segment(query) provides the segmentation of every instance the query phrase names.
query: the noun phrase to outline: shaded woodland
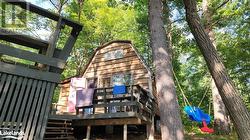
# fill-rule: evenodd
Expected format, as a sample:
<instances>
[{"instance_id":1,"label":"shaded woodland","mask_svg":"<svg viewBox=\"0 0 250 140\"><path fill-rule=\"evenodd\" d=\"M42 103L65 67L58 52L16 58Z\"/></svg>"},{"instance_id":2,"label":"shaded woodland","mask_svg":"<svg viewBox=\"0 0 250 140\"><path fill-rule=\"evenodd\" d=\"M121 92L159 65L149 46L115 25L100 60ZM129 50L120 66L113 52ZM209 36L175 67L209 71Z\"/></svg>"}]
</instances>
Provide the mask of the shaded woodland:
<instances>
[{"instance_id":1,"label":"shaded woodland","mask_svg":"<svg viewBox=\"0 0 250 140\"><path fill-rule=\"evenodd\" d=\"M31 3L38 5L46 5L45 8L58 14L78 22L83 25L83 29L80 33L72 51L67 61L65 69L61 76L61 80L81 74L90 57L97 47L113 40L130 40L151 69L155 74L156 90L159 98L158 103L160 111L162 130L162 139L188 139L193 137L215 139L235 139L237 138L247 140L250 136L249 118L250 106L250 36L250 10L250 1L208 0L197 1L191 0L99 0L52 0L46 1L38 0ZM59 24L49 20L43 19L37 15L29 14L29 27L20 30L20 32L42 39L49 41L58 40L57 46L62 48L67 39L67 35L70 34L71 28L65 27L60 34L58 32ZM199 123L191 121L182 109L188 104L199 107L212 117L212 123L208 125L214 129L216 133L210 134L205 134L199 131ZM53 103L57 102L59 94L59 89L54 92ZM0 60L15 59L0 55ZM10 43L0 40L1 43L8 45ZM44 34L48 32L51 34Z\"/></svg>"}]
</instances>

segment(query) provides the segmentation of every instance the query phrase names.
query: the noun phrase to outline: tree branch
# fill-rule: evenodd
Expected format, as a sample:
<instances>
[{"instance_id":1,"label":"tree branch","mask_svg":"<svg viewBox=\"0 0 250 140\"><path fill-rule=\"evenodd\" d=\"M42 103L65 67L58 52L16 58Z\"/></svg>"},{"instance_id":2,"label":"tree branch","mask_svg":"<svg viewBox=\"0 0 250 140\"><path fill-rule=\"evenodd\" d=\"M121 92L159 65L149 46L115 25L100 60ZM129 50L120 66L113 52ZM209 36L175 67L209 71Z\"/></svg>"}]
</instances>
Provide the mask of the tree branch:
<instances>
[{"instance_id":1,"label":"tree branch","mask_svg":"<svg viewBox=\"0 0 250 140\"><path fill-rule=\"evenodd\" d=\"M216 9L215 7L215 11L219 9L229 2L229 0L225 0L224 2L220 4Z\"/></svg>"},{"instance_id":2,"label":"tree branch","mask_svg":"<svg viewBox=\"0 0 250 140\"><path fill-rule=\"evenodd\" d=\"M58 6L52 1L54 0L49 0L52 5L57 9L58 9Z\"/></svg>"},{"instance_id":3,"label":"tree branch","mask_svg":"<svg viewBox=\"0 0 250 140\"><path fill-rule=\"evenodd\" d=\"M170 24L174 24L173 23L185 20L185 18L179 18L181 19L177 19L171 22Z\"/></svg>"}]
</instances>

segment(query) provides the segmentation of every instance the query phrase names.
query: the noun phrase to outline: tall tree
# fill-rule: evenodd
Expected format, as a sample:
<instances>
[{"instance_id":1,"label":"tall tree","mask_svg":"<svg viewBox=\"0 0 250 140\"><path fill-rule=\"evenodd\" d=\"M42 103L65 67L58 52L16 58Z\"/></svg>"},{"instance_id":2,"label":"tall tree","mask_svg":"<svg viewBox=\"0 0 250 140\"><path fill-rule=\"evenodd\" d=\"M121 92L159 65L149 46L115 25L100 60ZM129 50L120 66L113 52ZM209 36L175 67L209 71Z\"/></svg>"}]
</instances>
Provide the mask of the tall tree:
<instances>
[{"instance_id":1,"label":"tall tree","mask_svg":"<svg viewBox=\"0 0 250 140\"><path fill-rule=\"evenodd\" d=\"M61 23L62 19L61 16L58 20L55 31L51 34L49 44L48 50L52 50L51 51L47 51L47 54L45 55L51 56L54 54L50 53L48 52L54 52L54 50L56 46L57 41L58 41L62 26ZM63 6L69 1L67 0L58 0L60 1L54 0L50 0L51 4L56 8L59 15L61 15L63 8Z\"/></svg>"},{"instance_id":2,"label":"tall tree","mask_svg":"<svg viewBox=\"0 0 250 140\"><path fill-rule=\"evenodd\" d=\"M197 13L196 0L183 0L185 5L186 13L186 19L198 45L200 50L204 57L208 67L217 87L218 87L219 92L224 103L229 112L231 118L236 128L237 133L240 139L245 140L249 140L250 136L250 115L239 94L233 83L229 77L224 66L211 41L205 31L200 21L200 19Z\"/></svg>"},{"instance_id":3,"label":"tall tree","mask_svg":"<svg viewBox=\"0 0 250 140\"><path fill-rule=\"evenodd\" d=\"M226 134L230 133L229 118L227 114L225 106L222 100L218 90L213 79L211 81L211 88L213 100L214 116L214 127L217 133ZM209 2L210 4L211 0L203 0L202 3L203 14L204 16L205 22L204 26L205 30L209 37L212 43L216 50L216 47L215 34L213 30L213 25L212 16L213 12L211 7L209 7ZM222 6L227 3L223 2L223 5L222 4L218 7L220 7Z\"/></svg>"},{"instance_id":4,"label":"tall tree","mask_svg":"<svg viewBox=\"0 0 250 140\"><path fill-rule=\"evenodd\" d=\"M177 99L175 86L173 78L171 57L169 49L166 37L166 32L164 26L162 15L162 0L149 0L149 16L150 38L150 43L152 50L154 70L155 71L156 89L158 96L158 103L160 112L161 124L162 140L180 140L184 139L183 128L181 120L180 111Z\"/></svg>"},{"instance_id":5,"label":"tall tree","mask_svg":"<svg viewBox=\"0 0 250 140\"><path fill-rule=\"evenodd\" d=\"M136 19L137 15L132 5L126 4L122 2L116 3L115 0L73 0L75 1L69 1L69 5L65 8L68 16L69 17L75 20L79 20L80 18L80 23L84 25L84 30L80 33L77 41L69 59L68 58L67 69L63 73L65 77L68 77L81 74L84 66L87 62L90 56L96 47L105 43L112 40L131 40L138 49L139 50L145 50L144 44L147 40L145 36L143 39L142 35L141 30L138 29Z\"/></svg>"},{"instance_id":6,"label":"tall tree","mask_svg":"<svg viewBox=\"0 0 250 140\"><path fill-rule=\"evenodd\" d=\"M171 18L171 14L169 6L169 0L162 0L163 6L163 21L166 27L165 30L166 28L166 33L167 43L169 47L168 48L169 53L171 56L171 60L172 58L172 40L171 35L172 37L171 33L172 27Z\"/></svg>"}]
</instances>

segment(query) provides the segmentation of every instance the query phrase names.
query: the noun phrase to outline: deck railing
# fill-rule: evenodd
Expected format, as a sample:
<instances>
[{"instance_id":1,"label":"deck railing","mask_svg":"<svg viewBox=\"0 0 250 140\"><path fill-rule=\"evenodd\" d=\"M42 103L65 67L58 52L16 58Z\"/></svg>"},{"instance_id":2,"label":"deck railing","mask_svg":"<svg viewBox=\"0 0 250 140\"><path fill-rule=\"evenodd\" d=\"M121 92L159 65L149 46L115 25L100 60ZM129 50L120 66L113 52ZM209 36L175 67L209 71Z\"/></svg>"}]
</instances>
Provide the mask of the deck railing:
<instances>
[{"instance_id":1,"label":"deck railing","mask_svg":"<svg viewBox=\"0 0 250 140\"><path fill-rule=\"evenodd\" d=\"M150 121L154 113L155 115L155 104L156 106L154 99L150 95L150 93L138 85L132 85L130 86L126 86L126 91L128 91L124 94L113 94L113 87L103 88L96 88L95 91L93 98L93 105L84 107L78 107L76 108L77 112L78 115L83 117L84 118L89 119L94 118L98 119L99 118L113 118L134 117L138 117L146 121Z\"/></svg>"}]
</instances>

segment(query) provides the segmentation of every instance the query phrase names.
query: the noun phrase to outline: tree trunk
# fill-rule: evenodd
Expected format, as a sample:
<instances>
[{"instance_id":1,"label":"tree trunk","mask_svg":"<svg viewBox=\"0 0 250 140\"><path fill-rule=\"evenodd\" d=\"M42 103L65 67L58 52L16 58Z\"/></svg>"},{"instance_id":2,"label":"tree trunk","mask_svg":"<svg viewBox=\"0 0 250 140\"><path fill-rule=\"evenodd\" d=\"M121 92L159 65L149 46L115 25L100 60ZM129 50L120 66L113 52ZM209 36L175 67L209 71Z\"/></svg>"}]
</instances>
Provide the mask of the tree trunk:
<instances>
[{"instance_id":1,"label":"tree trunk","mask_svg":"<svg viewBox=\"0 0 250 140\"><path fill-rule=\"evenodd\" d=\"M213 99L214 117L214 124L215 132L219 134L229 134L230 132L229 118L227 114L225 106L222 100L218 90L215 84L214 79L212 79L211 84L212 95ZM212 24L212 14L211 16L212 11L209 8L209 4L208 6L209 0L203 0L202 2L203 16L204 14L205 24L205 30L209 37L211 41L215 48L216 49L215 35L214 34Z\"/></svg>"},{"instance_id":2,"label":"tree trunk","mask_svg":"<svg viewBox=\"0 0 250 140\"><path fill-rule=\"evenodd\" d=\"M240 96L233 83L226 72L226 70L213 45L209 37L206 33L204 28L203 28L198 15L197 12L196 4L196 0L183 0L185 5L186 13L186 18L192 33L194 36L201 52L203 55L208 66L210 72L212 76L215 81L216 86L217 86L222 99L228 111L233 122L237 132L240 139L245 140L249 140L250 138L250 115Z\"/></svg>"},{"instance_id":3,"label":"tree trunk","mask_svg":"<svg viewBox=\"0 0 250 140\"><path fill-rule=\"evenodd\" d=\"M166 37L166 32L164 28L164 25L162 17L162 4L161 0L149 0L149 16L150 36L150 40L152 51L153 57L153 61L155 73L156 88L158 96L158 103L160 112L161 124L161 131L163 140L183 140L184 138L183 129L181 119L179 106L177 100L176 92L173 77L171 59L171 55L169 54L167 42Z\"/></svg>"},{"instance_id":4,"label":"tree trunk","mask_svg":"<svg viewBox=\"0 0 250 140\"><path fill-rule=\"evenodd\" d=\"M225 106L222 100L218 90L215 84L214 80L213 79L211 83L212 93L213 101L214 117L214 128L216 133L219 134L229 134L231 130L230 129L230 120L228 114L227 116L227 111Z\"/></svg>"},{"instance_id":5,"label":"tree trunk","mask_svg":"<svg viewBox=\"0 0 250 140\"><path fill-rule=\"evenodd\" d=\"M172 44L172 37L171 33L172 29L172 25L170 16L171 16L170 10L168 4L169 4L169 0L162 0L163 6L163 22L165 26L166 34L168 49L167 47L168 51L168 52L171 58L171 62L173 57Z\"/></svg>"}]
</instances>

